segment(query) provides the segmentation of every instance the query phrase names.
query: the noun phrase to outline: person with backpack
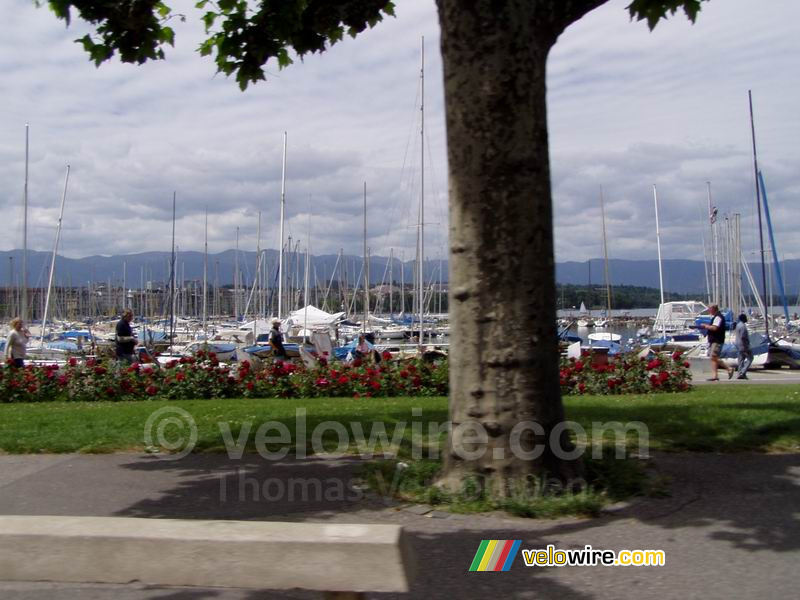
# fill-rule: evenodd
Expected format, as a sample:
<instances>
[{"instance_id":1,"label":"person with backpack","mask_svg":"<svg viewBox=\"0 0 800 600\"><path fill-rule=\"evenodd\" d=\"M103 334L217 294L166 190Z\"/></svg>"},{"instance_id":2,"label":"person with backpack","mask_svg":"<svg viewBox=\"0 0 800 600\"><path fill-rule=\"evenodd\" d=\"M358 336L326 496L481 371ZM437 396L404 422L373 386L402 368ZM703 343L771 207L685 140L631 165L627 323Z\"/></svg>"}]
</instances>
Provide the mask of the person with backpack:
<instances>
[{"instance_id":1,"label":"person with backpack","mask_svg":"<svg viewBox=\"0 0 800 600\"><path fill-rule=\"evenodd\" d=\"M711 361L711 372L712 376L708 381L719 381L718 372L722 347L725 341L726 323L725 317L720 311L718 305L712 304L709 308L712 321L708 324L701 324L701 328L706 329L709 346L709 354ZM728 374L728 379L732 378L735 371L732 367L727 368Z\"/></svg>"}]
</instances>

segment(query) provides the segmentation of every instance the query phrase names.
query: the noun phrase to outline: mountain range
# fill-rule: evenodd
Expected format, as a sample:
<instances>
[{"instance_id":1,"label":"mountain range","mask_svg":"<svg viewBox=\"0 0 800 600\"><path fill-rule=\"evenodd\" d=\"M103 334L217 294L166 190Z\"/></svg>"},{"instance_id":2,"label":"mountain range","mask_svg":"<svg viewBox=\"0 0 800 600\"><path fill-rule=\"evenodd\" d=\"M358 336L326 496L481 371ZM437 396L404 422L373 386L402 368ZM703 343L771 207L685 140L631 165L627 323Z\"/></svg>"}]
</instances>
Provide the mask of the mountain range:
<instances>
[{"instance_id":1,"label":"mountain range","mask_svg":"<svg viewBox=\"0 0 800 600\"><path fill-rule=\"evenodd\" d=\"M93 256L78 258L57 257L54 280L56 285L85 286L90 282L120 285L125 275L126 287L138 289L149 282L156 286L169 280L170 252L148 252L136 254L112 256ZM681 294L700 294L706 291L706 267L702 261L672 259L663 261L665 291ZM335 271L335 281L346 278L350 286L360 279L363 261L361 256L320 255L310 257L312 286L315 280L321 285L328 285ZM657 260L637 260L609 259L610 284L660 288ZM604 259L593 259L584 262L570 261L556 263L556 278L558 283L580 285L604 285ZM411 286L414 278L414 262L393 259L390 267L388 257L374 256L369 260L370 282L374 285L389 281L390 273L395 282ZM208 256L208 284L232 285L236 261L236 251L229 250ZM187 251L176 255L176 272L178 279L184 281L202 281L204 257L201 252ZM29 250L28 255L28 287L46 287L52 254ZM0 286L19 285L22 256L22 250L0 251ZM789 300L794 301L800 287L800 260L786 260L782 265ZM301 284L304 280L305 255L285 252L284 259L288 278ZM251 286L256 270L256 253L239 251L238 261L242 285ZM425 264L425 281L447 283L447 261L431 260ZM270 286L274 284L279 252L273 250L265 250L263 260ZM761 265L750 263L750 269L756 281L760 282ZM745 283L744 287L746 294L750 287Z\"/></svg>"}]
</instances>

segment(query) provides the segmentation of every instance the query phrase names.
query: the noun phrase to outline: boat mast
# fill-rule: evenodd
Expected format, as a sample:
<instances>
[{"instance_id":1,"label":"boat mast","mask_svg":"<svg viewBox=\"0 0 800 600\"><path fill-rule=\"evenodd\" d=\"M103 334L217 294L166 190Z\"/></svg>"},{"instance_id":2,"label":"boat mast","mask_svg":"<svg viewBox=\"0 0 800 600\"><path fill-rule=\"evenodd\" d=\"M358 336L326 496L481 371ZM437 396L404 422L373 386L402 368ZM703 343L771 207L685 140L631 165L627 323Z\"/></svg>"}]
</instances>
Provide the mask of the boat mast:
<instances>
[{"instance_id":1,"label":"boat mast","mask_svg":"<svg viewBox=\"0 0 800 600\"><path fill-rule=\"evenodd\" d=\"M662 260L660 236L658 201L656 185L653 183L653 189L655 209L657 247L659 271L660 294L661 304L661 310L664 310L664 292L663 277ZM662 313L662 333L665 338L666 336L666 322L665 315Z\"/></svg>"},{"instance_id":2,"label":"boat mast","mask_svg":"<svg viewBox=\"0 0 800 600\"><path fill-rule=\"evenodd\" d=\"M420 132L421 146L420 150L421 156L420 185L419 231L419 254L418 277L418 299L419 321L419 337L418 344L421 350L423 339L423 300L424 278L424 140L424 35L421 39L421 59L420 82Z\"/></svg>"},{"instance_id":3,"label":"boat mast","mask_svg":"<svg viewBox=\"0 0 800 600\"><path fill-rule=\"evenodd\" d=\"M768 200L763 175L760 171L758 174L758 181L760 186L763 199L764 212L766 219L772 252L776 281L781 298L787 328L790 320L783 277L781 272L776 243L770 215Z\"/></svg>"},{"instance_id":4,"label":"boat mast","mask_svg":"<svg viewBox=\"0 0 800 600\"><path fill-rule=\"evenodd\" d=\"M260 245L261 231L261 211L258 211L257 232L257 242L256 267L254 287L255 293L253 328L253 336L254 344L257 337L257 324L260 316L261 284L261 249Z\"/></svg>"},{"instance_id":5,"label":"boat mast","mask_svg":"<svg viewBox=\"0 0 800 600\"><path fill-rule=\"evenodd\" d=\"M66 197L70 170L70 166L67 165L63 192L56 234L49 275L47 291L44 310L40 341L43 346L46 333L47 319L48 313L55 266L56 256L59 243Z\"/></svg>"},{"instance_id":6,"label":"boat mast","mask_svg":"<svg viewBox=\"0 0 800 600\"><path fill-rule=\"evenodd\" d=\"M752 95L752 91L748 89L749 108L753 155L754 172L755 178L757 208L759 231L759 236L761 263L762 287L763 296L766 304L767 298L766 272L765 263L765 255L763 233L761 202L761 196L759 182L759 172L757 160L756 140L755 135L753 110ZM765 323L765 334L767 342L770 343L769 328L769 315L765 313L764 317Z\"/></svg>"},{"instance_id":7,"label":"boat mast","mask_svg":"<svg viewBox=\"0 0 800 600\"><path fill-rule=\"evenodd\" d=\"M609 263L607 247L607 243L606 228L604 206L603 190L601 185L600 190L600 202L602 222L604 262L604 272L606 288L607 302L607 306L606 319L610 319L611 313L611 293L608 263Z\"/></svg>"},{"instance_id":8,"label":"boat mast","mask_svg":"<svg viewBox=\"0 0 800 600\"><path fill-rule=\"evenodd\" d=\"M369 272L367 250L367 203L366 182L364 182L363 191L363 202L364 206L363 215L363 245L364 267L364 272L365 276L364 281L364 319L361 332L366 333L369 314Z\"/></svg>"},{"instance_id":9,"label":"boat mast","mask_svg":"<svg viewBox=\"0 0 800 600\"><path fill-rule=\"evenodd\" d=\"M171 259L170 295L169 306L170 308L170 354L172 354L174 331L175 292L176 266L175 235L176 202L176 191L173 192L172 221L172 236Z\"/></svg>"},{"instance_id":10,"label":"boat mast","mask_svg":"<svg viewBox=\"0 0 800 600\"><path fill-rule=\"evenodd\" d=\"M27 253L27 224L28 202L29 158L29 123L25 124L25 171L23 201L23 250L22 261L21 296L20 315L23 321L28 322L28 306Z\"/></svg>"},{"instance_id":11,"label":"boat mast","mask_svg":"<svg viewBox=\"0 0 800 600\"><path fill-rule=\"evenodd\" d=\"M716 224L717 220L717 208L712 205L711 184L707 181L707 190L710 224L712 240L712 270L713 292L711 298L711 303L719 304L720 300L720 282L718 237Z\"/></svg>"},{"instance_id":12,"label":"boat mast","mask_svg":"<svg viewBox=\"0 0 800 600\"><path fill-rule=\"evenodd\" d=\"M235 320L238 321L240 308L239 297L239 226L236 230L235 264L234 271L234 306Z\"/></svg>"},{"instance_id":13,"label":"boat mast","mask_svg":"<svg viewBox=\"0 0 800 600\"><path fill-rule=\"evenodd\" d=\"M207 306L208 284L208 209L206 205L204 228L204 253L203 276L203 291L202 312L202 316L204 339L208 340L207 331L207 319L208 315Z\"/></svg>"},{"instance_id":14,"label":"boat mast","mask_svg":"<svg viewBox=\"0 0 800 600\"><path fill-rule=\"evenodd\" d=\"M286 169L287 141L287 132L284 132L282 167L281 193L280 208L279 245L278 301L277 319L281 319L282 309L283 281L284 276L283 257L284 224L285 206L285 191Z\"/></svg>"}]
</instances>

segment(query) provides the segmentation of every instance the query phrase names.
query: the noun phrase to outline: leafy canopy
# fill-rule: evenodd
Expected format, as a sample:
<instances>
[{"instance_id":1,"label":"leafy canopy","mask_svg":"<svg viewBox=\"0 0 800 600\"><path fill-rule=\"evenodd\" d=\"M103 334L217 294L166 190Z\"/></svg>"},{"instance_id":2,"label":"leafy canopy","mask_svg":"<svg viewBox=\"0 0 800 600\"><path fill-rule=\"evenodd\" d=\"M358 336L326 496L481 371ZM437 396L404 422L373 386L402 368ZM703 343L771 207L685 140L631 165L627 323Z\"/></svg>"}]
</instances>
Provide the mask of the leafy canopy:
<instances>
[{"instance_id":1,"label":"leafy canopy","mask_svg":"<svg viewBox=\"0 0 800 600\"><path fill-rule=\"evenodd\" d=\"M270 59L275 59L280 69L292 64L291 51L301 58L308 53L321 52L344 37L345 33L353 37L379 23L386 16L394 16L395 2L391 0L200 0L195 6L203 12L202 18L208 38L198 47L202 56L213 55L219 72L234 76L242 91L251 83L265 79L264 67ZM167 4L159 0L49 0L50 9L69 25L71 18L71 9L75 9L81 18L94 26L96 35L78 39L97 66L117 54L123 62L142 64L147 61L165 58L164 45L174 46L175 33L168 24L172 18L186 19L184 15L175 15ZM646 20L652 30L662 18L681 9L693 23L705 0L632 0L628 8L632 19ZM598 0L582 0L595 6ZM553 10L557 11L560 0L548 0L557 3ZM38 6L44 0L34 0Z\"/></svg>"}]
</instances>

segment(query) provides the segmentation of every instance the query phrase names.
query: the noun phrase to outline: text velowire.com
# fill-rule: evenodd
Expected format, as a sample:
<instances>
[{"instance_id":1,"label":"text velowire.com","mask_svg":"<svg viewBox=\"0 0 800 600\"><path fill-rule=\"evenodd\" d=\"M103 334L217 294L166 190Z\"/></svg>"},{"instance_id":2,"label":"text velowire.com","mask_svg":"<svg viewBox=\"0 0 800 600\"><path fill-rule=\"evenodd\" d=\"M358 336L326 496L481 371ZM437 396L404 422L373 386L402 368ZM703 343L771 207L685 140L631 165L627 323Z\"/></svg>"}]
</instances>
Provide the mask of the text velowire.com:
<instances>
[{"instance_id":1,"label":"text velowire.com","mask_svg":"<svg viewBox=\"0 0 800 600\"><path fill-rule=\"evenodd\" d=\"M306 458L309 444L317 458L338 459L351 454L355 442L356 455L368 460L378 456L389 459L397 456L406 432L411 431L411 459L439 459L441 435L448 433L452 436L452 449L462 460L479 460L491 447L492 459L505 459L506 448L490 446L490 435L480 422L472 421L463 422L454 427L450 421L424 423L420 420L392 422L393 430L390 439L384 422L377 421L370 424L368 432L362 422L325 421L317 424L309 434L306 408L295 408L294 439L286 423L279 421L269 421L258 424L248 421L234 424L221 420L217 424L230 459L242 459L251 432L255 449L264 460L282 460L293 450L296 458ZM625 458L627 454L627 437L629 432L636 432L639 442L635 457L646 459L649 455L649 431L644 423L636 421L623 424L617 421L592 423L590 434L580 423L572 421L558 423L546 438L547 442L528 447L525 442L531 433L540 438L546 437L544 427L535 421L523 421L516 424L510 433L509 451L517 458L523 460L537 460L548 446L557 457L564 460L573 460L581 456L591 444L593 458L601 458L603 444L607 432L613 432L617 458ZM166 460L178 460L189 454L197 443L198 433L196 422L190 413L180 407L164 406L150 414L144 426L144 440L147 447ZM575 446L570 450L563 449L559 442L565 431L572 436ZM411 417L423 417L422 408L411 408ZM330 439L336 436L336 449L330 450ZM239 430L235 438L233 431L237 426Z\"/></svg>"},{"instance_id":2,"label":"text velowire.com","mask_svg":"<svg viewBox=\"0 0 800 600\"><path fill-rule=\"evenodd\" d=\"M664 550L628 550L624 549L619 551L594 549L588 544L583 549L571 550L556 549L552 544L545 549L525 549L521 550L525 566L557 567L566 566L664 566L666 559Z\"/></svg>"},{"instance_id":3,"label":"text velowire.com","mask_svg":"<svg viewBox=\"0 0 800 600\"><path fill-rule=\"evenodd\" d=\"M601 458L603 442L608 442L608 432L613 435L617 458L626 458L628 433L638 434L639 443L635 456L644 459L648 457L649 436L647 427L642 422L594 422L589 433L578 423L570 421L559 423L546 437L544 428L535 421L519 422L511 431L508 447L491 447L489 434L479 422L465 422L453 427L452 423L422 422L423 412L421 408L411 408L411 421L392 422L391 438L383 421L370 423L326 421L308 429L306 408L295 408L294 432L282 421L230 423L222 420L216 423L230 460L242 460L249 441L260 457L268 461L281 461L292 452L295 459L307 458L310 447L316 459L328 460L354 456L367 460L377 458L396 459L405 439L410 438L410 459L440 458L440 442L444 434L451 434L453 452L464 460L478 460L490 450L493 459L503 459L508 451L520 460L535 460L541 456L548 444L557 457L567 460L578 459L590 446L592 458ZM220 501L342 501L354 501L363 497L366 486L361 479L258 477L258 470L249 465L220 475ZM192 451L198 440L197 423L189 412L180 407L164 406L150 414L144 426L144 440L149 452L164 460L180 460ZM541 482L509 481L507 486L512 493L527 497L559 490L586 489L583 481L563 482L549 479ZM393 479L385 482L380 473L376 474L380 496L392 498L400 485L399 473L405 463L399 463ZM565 432L574 439L575 447L569 451L562 449L559 441ZM481 491L473 483L465 493L479 497ZM530 438L545 440L531 447Z\"/></svg>"}]
</instances>

